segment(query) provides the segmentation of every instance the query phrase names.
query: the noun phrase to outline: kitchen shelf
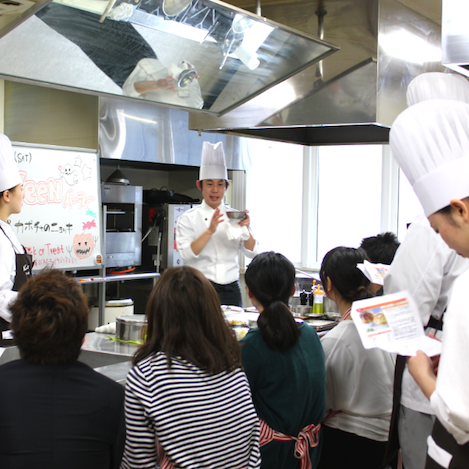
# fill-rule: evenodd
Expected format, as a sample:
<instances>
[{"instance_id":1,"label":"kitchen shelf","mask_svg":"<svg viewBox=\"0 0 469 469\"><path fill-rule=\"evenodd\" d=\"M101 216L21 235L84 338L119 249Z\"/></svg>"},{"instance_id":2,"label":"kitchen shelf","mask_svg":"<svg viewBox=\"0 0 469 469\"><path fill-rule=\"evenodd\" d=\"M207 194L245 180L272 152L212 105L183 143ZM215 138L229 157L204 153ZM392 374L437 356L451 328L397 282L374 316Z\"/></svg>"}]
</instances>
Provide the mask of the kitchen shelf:
<instances>
[{"instance_id":1,"label":"kitchen shelf","mask_svg":"<svg viewBox=\"0 0 469 469\"><path fill-rule=\"evenodd\" d=\"M124 274L120 275L101 276L91 277L76 277L75 280L82 284L102 283L106 283L119 281L136 280L159 277L162 274L155 272L149 272L147 273Z\"/></svg>"}]
</instances>

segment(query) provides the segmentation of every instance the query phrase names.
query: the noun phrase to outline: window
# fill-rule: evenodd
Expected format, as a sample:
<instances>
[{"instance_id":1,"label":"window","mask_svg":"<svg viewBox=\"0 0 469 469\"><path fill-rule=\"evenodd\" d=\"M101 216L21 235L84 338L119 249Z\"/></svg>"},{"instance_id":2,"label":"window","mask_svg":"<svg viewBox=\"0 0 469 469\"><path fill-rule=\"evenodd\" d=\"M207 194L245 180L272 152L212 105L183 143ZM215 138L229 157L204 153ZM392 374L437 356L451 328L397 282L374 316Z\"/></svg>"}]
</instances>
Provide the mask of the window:
<instances>
[{"instance_id":1,"label":"window","mask_svg":"<svg viewBox=\"0 0 469 469\"><path fill-rule=\"evenodd\" d=\"M404 239L407 229L407 225L412 222L421 213L423 213L423 209L409 182L403 172L399 169L399 183L398 216L398 236L401 241Z\"/></svg>"},{"instance_id":2,"label":"window","mask_svg":"<svg viewBox=\"0 0 469 469\"><path fill-rule=\"evenodd\" d=\"M353 145L351 146L329 146L319 147L319 195L317 231L318 235L316 260L320 263L327 252L334 247L341 246L358 247L363 237L372 236L380 233L381 223L381 203L382 145Z\"/></svg>"},{"instance_id":3,"label":"window","mask_svg":"<svg viewBox=\"0 0 469 469\"><path fill-rule=\"evenodd\" d=\"M340 245L358 247L362 239L386 231L394 231L402 242L405 236L407 223L411 222L422 209L410 185L391 156L389 146L377 145L362 145L309 147L256 139L246 139L252 163L252 170L246 172L246 208L250 210L253 230L260 243L261 251L273 250L284 254L299 268L317 270L325 254L331 249Z\"/></svg>"},{"instance_id":4,"label":"window","mask_svg":"<svg viewBox=\"0 0 469 469\"><path fill-rule=\"evenodd\" d=\"M263 252L272 250L283 254L295 264L301 265L302 217L303 183L303 146L257 139L249 139L249 152L251 156L252 169L246 173L246 206L250 214L252 228Z\"/></svg>"}]
</instances>

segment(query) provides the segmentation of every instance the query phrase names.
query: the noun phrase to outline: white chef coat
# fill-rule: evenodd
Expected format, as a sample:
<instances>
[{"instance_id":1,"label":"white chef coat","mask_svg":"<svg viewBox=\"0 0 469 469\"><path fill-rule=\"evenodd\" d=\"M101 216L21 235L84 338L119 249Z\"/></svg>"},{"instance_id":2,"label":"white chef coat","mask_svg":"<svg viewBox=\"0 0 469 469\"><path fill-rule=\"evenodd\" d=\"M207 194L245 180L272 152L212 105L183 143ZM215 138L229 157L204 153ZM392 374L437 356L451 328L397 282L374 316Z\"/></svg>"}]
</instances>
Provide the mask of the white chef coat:
<instances>
[{"instance_id":1,"label":"white chef coat","mask_svg":"<svg viewBox=\"0 0 469 469\"><path fill-rule=\"evenodd\" d=\"M222 203L219 207L224 219L218 226L216 231L201 252L196 256L190 247L191 243L203 233L209 226L215 211L203 201L202 204L187 211L179 218L176 230L176 243L178 251L181 257L188 265L198 269L210 280L216 283L224 285L231 283L239 279L238 254L240 250L248 257L252 258L257 254L258 248L257 240L253 251L246 249L242 238L229 239L225 226L228 222L228 218L226 214L226 208Z\"/></svg>"},{"instance_id":2,"label":"white chef coat","mask_svg":"<svg viewBox=\"0 0 469 469\"><path fill-rule=\"evenodd\" d=\"M469 306L468 301L469 271L465 271L454 283L449 304L445 316L443 346L438 371L436 389L431 398L431 405L437 418L450 434L451 433L459 444L469 443Z\"/></svg>"},{"instance_id":3,"label":"white chef coat","mask_svg":"<svg viewBox=\"0 0 469 469\"><path fill-rule=\"evenodd\" d=\"M431 314L437 319L441 317L448 303L453 282L469 268L469 261L457 255L455 251L449 248L439 235L432 229L427 218L422 213L410 226L403 242L398 249L394 259L384 279L384 293L388 294L408 290L415 301L424 326L428 323ZM401 404L410 409L428 414L434 414L430 403L408 371L407 366L403 374ZM437 332L436 336L441 338L441 332L430 329L426 332ZM446 315L444 329L446 330Z\"/></svg>"},{"instance_id":4,"label":"white chef coat","mask_svg":"<svg viewBox=\"0 0 469 469\"><path fill-rule=\"evenodd\" d=\"M331 410L342 410L338 414L326 420L327 426L377 441L387 441L392 410L393 378L395 363L395 356L377 348L366 350L363 346L355 325L352 320L346 320L341 322L321 339L326 359L326 415Z\"/></svg>"},{"instance_id":5,"label":"white chef coat","mask_svg":"<svg viewBox=\"0 0 469 469\"><path fill-rule=\"evenodd\" d=\"M160 89L146 92L142 95L135 90L134 84L140 81L157 81L168 77L169 73L168 68L163 65L158 59L152 58L145 58L140 60L135 68L126 80L122 88L124 95L135 97L143 97L147 99L174 105L199 109L203 107L204 102L202 96L200 86L196 78L186 87L175 91ZM181 93L189 95L182 97Z\"/></svg>"},{"instance_id":6,"label":"white chef coat","mask_svg":"<svg viewBox=\"0 0 469 469\"><path fill-rule=\"evenodd\" d=\"M8 322L11 322L11 313L8 306L17 296L17 292L12 291L16 275L16 253L20 254L24 253L24 249L14 234L10 225L2 220L0 220L0 225L4 232L0 231L0 317L1 317Z\"/></svg>"}]
</instances>

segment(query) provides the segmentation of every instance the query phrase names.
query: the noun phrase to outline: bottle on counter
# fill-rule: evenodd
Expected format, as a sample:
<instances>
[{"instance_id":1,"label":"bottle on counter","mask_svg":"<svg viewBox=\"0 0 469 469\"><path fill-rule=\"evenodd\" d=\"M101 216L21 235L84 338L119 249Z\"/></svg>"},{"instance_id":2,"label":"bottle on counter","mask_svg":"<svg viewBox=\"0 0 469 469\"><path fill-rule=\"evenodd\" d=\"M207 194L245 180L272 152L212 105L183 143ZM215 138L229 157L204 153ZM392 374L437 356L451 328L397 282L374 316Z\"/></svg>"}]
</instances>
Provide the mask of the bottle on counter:
<instances>
[{"instance_id":1,"label":"bottle on counter","mask_svg":"<svg viewBox=\"0 0 469 469\"><path fill-rule=\"evenodd\" d=\"M312 313L315 314L322 315L324 312L324 297L325 293L319 286L314 292L314 297L312 309Z\"/></svg>"}]
</instances>

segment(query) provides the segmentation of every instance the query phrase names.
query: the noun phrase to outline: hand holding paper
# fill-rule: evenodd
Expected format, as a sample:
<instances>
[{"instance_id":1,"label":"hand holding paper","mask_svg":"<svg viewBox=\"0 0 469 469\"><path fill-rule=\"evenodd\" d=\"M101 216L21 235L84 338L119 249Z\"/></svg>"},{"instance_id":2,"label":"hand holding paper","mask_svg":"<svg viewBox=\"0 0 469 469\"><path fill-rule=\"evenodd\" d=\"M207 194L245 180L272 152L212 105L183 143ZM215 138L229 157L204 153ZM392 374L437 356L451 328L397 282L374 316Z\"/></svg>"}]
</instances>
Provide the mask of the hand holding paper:
<instances>
[{"instance_id":1,"label":"hand holding paper","mask_svg":"<svg viewBox=\"0 0 469 469\"><path fill-rule=\"evenodd\" d=\"M404 356L414 356L419 349L430 357L441 354L442 343L426 336L423 327L418 311L413 300L406 291L397 293L353 302L351 316L357 328L364 347L368 349L377 347L392 353L397 353Z\"/></svg>"}]
</instances>

